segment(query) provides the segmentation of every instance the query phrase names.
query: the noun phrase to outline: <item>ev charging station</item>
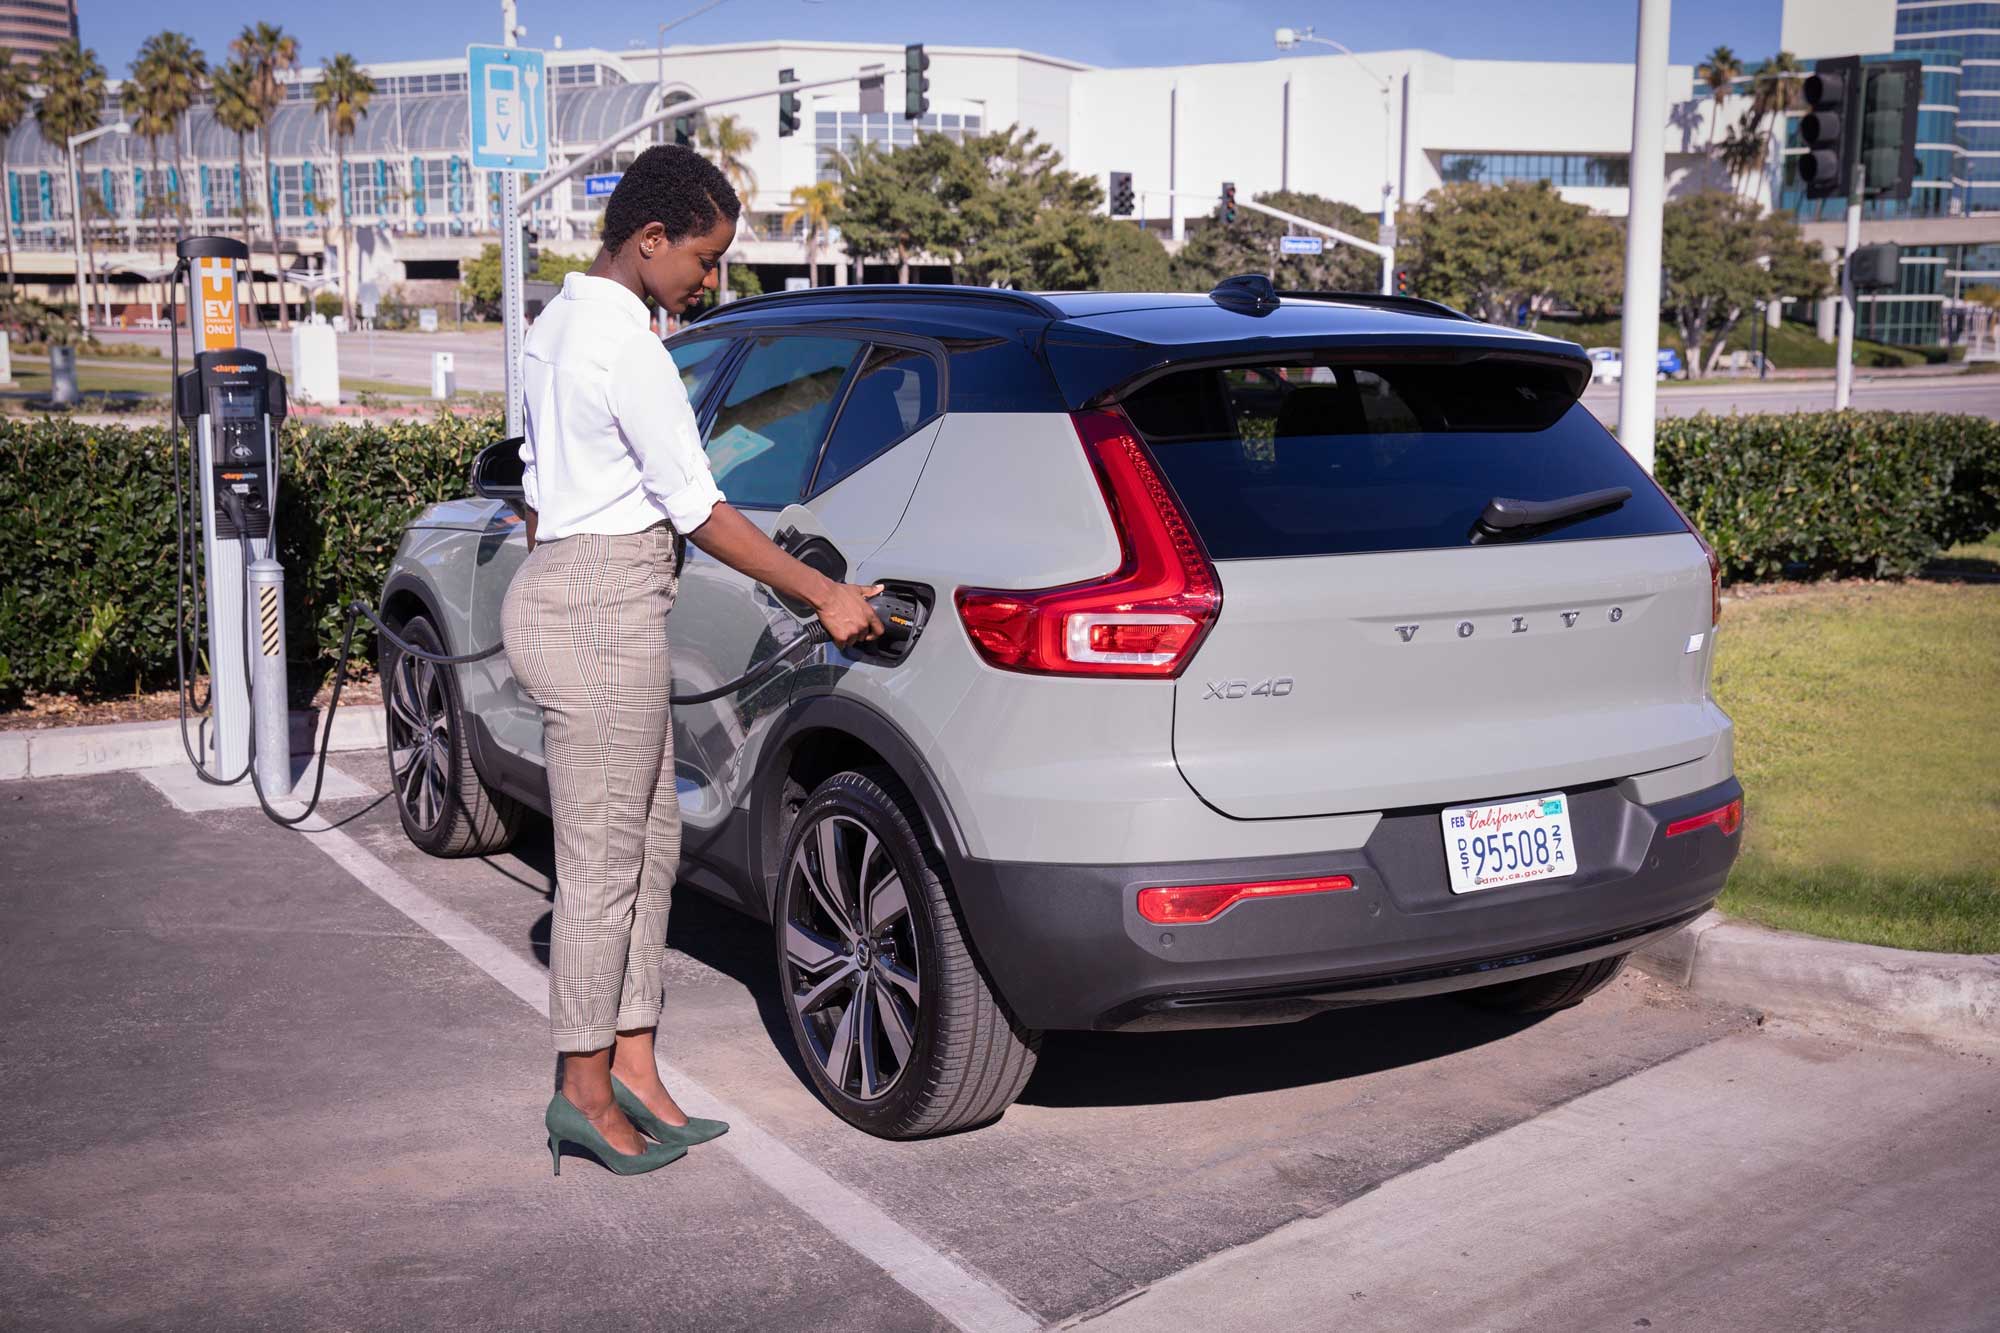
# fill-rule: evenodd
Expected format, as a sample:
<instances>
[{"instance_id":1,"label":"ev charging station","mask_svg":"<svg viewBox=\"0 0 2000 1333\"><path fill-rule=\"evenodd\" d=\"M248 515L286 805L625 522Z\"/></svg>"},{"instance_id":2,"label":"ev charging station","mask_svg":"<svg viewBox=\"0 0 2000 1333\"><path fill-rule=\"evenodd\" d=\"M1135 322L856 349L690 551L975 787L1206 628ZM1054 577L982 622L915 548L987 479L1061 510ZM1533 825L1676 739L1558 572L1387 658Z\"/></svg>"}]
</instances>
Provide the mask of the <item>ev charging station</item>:
<instances>
[{"instance_id":1,"label":"ev charging station","mask_svg":"<svg viewBox=\"0 0 2000 1333\"><path fill-rule=\"evenodd\" d=\"M193 369L179 371L179 332L174 333L175 411L193 443L185 477L176 458L177 487L184 480L181 583L192 545L184 524L191 517L200 535L198 585L205 618L211 706L198 749L188 747L198 773L209 781L228 786L248 775L264 798L286 797L292 791L283 604L284 570L276 558L275 514L279 476L277 432L287 412L285 379L259 353L240 347L236 267L249 261L246 245L227 237L192 237L179 242L176 278L188 284L188 322L195 346Z\"/></svg>"}]
</instances>

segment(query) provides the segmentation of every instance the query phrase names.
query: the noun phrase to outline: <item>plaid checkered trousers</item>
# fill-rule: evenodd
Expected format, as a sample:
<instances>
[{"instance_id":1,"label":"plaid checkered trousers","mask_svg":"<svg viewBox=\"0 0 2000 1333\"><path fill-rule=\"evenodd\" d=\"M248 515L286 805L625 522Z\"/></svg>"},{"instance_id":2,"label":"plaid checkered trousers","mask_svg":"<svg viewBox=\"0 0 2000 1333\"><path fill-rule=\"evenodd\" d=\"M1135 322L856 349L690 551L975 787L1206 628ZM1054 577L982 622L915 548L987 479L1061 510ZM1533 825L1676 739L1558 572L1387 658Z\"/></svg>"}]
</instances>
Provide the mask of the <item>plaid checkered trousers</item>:
<instances>
[{"instance_id":1,"label":"plaid checkered trousers","mask_svg":"<svg viewBox=\"0 0 2000 1333\"><path fill-rule=\"evenodd\" d=\"M665 623L676 593L674 536L665 523L635 534L578 534L536 545L510 586L502 612L508 659L520 686L544 710L544 746L555 839L557 877L551 946L550 1018L557 1051L590 1051L612 1046L616 1032L656 1026L662 1006L664 942L681 843L668 698L671 678Z\"/></svg>"}]
</instances>

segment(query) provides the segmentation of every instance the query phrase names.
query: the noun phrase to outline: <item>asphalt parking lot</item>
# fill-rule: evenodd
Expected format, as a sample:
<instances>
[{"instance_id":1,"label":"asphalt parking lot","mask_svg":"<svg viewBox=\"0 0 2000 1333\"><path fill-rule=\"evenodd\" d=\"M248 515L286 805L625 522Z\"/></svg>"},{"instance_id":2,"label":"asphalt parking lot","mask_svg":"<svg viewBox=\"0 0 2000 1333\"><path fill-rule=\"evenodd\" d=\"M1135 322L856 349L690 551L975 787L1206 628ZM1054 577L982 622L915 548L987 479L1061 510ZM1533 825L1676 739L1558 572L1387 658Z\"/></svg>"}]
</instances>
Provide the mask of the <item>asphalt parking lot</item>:
<instances>
[{"instance_id":1,"label":"asphalt parking lot","mask_svg":"<svg viewBox=\"0 0 2000 1333\"><path fill-rule=\"evenodd\" d=\"M0 865L8 965L0 971L0 1247L0 1323L12 1327L542 1328L578 1320L670 1329L1023 1329L1072 1322L1122 1328L1993 1328L2000 1282L1988 1252L2000 1228L2000 1071L1991 1058L1766 1025L1630 973L1588 1004L1535 1022L1486 1014L1446 999L1351 1010L1289 1026L1154 1036L1051 1035L1023 1099L995 1125L942 1140L890 1144L851 1130L822 1107L793 1063L765 929L688 891L675 900L662 1054L691 1111L725 1107L733 1133L652 1177L616 1178L577 1158L552 1179L540 1124L552 1069L540 1012L553 864L545 823L508 856L446 863L416 852L379 796L330 803L331 835L285 832L253 811L181 812L143 773L0 783ZM379 793L387 772L375 755L343 755L335 765Z\"/></svg>"}]
</instances>

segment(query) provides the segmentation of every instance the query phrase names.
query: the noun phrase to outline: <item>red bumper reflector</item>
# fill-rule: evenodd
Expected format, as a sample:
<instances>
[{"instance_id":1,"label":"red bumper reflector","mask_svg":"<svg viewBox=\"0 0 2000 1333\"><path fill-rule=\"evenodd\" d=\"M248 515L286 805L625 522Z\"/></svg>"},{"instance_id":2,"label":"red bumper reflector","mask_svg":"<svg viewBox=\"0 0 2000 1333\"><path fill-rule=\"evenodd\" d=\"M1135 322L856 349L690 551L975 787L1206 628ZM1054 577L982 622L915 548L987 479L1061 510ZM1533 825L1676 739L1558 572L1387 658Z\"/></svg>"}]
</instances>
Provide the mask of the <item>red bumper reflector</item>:
<instances>
[{"instance_id":1,"label":"red bumper reflector","mask_svg":"<svg viewBox=\"0 0 2000 1333\"><path fill-rule=\"evenodd\" d=\"M1354 881L1347 875L1333 875L1300 880L1144 888L1138 895L1139 912L1146 920L1161 925L1196 924L1212 920L1239 901L1254 898L1349 890L1354 888Z\"/></svg>"},{"instance_id":2,"label":"red bumper reflector","mask_svg":"<svg viewBox=\"0 0 2000 1333\"><path fill-rule=\"evenodd\" d=\"M1700 814L1680 819L1669 823L1665 831L1667 837L1677 837L1710 826L1716 827L1727 836L1738 832L1743 822L1744 809L1742 799L1738 798L1725 806Z\"/></svg>"}]
</instances>

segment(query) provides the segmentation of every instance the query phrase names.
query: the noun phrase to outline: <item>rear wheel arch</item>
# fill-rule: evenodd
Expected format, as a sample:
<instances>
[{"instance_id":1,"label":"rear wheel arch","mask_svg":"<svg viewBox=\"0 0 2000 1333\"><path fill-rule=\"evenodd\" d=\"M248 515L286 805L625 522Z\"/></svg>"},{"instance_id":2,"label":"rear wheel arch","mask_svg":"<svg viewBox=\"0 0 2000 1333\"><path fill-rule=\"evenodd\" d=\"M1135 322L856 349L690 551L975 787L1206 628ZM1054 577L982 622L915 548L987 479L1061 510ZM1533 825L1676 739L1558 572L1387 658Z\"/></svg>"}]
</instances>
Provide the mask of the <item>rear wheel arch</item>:
<instances>
[{"instance_id":1,"label":"rear wheel arch","mask_svg":"<svg viewBox=\"0 0 2000 1333\"><path fill-rule=\"evenodd\" d=\"M898 779L915 803L925 826L919 829L952 877L965 858L964 842L935 776L914 745L896 724L868 704L843 696L821 695L795 701L776 727L753 788L751 854L756 863L749 867L768 914L774 909L784 845L798 811L820 782L838 772L886 769Z\"/></svg>"}]
</instances>

